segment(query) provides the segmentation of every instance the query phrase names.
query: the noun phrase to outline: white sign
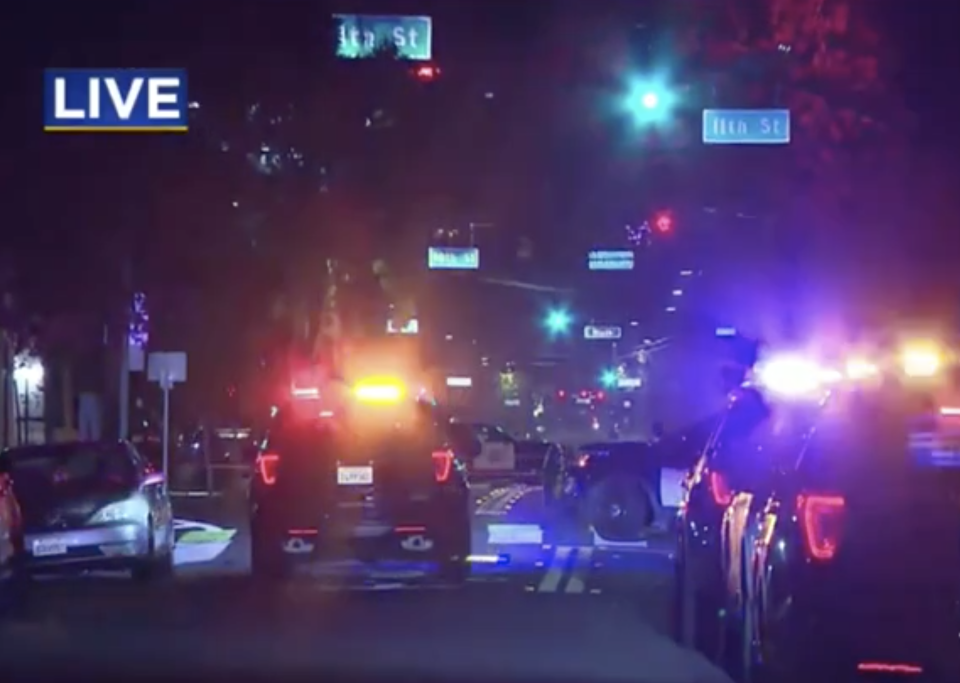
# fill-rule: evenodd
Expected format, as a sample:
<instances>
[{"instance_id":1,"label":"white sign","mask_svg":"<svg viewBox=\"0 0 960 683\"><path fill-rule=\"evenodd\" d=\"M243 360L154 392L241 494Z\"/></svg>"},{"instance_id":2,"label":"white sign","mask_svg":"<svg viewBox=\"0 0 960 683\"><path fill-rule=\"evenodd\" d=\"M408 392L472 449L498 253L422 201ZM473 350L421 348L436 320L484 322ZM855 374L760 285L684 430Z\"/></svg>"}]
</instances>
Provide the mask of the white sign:
<instances>
[{"instance_id":1,"label":"white sign","mask_svg":"<svg viewBox=\"0 0 960 683\"><path fill-rule=\"evenodd\" d=\"M165 388L170 388L176 383L187 381L187 354L183 352L155 352L148 355L148 380L161 384Z\"/></svg>"},{"instance_id":2,"label":"white sign","mask_svg":"<svg viewBox=\"0 0 960 683\"><path fill-rule=\"evenodd\" d=\"M589 340L619 340L622 336L622 328L619 326L603 326L589 325L584 327L584 339Z\"/></svg>"}]
</instances>

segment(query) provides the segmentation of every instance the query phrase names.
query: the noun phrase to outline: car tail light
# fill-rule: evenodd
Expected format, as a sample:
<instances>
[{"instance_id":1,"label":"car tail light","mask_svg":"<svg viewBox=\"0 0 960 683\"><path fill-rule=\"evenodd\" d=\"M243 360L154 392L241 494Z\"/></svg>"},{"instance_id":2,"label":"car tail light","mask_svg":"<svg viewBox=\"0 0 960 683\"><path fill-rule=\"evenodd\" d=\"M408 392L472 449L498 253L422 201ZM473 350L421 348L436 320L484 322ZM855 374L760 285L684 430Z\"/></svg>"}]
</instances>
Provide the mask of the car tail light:
<instances>
[{"instance_id":1,"label":"car tail light","mask_svg":"<svg viewBox=\"0 0 960 683\"><path fill-rule=\"evenodd\" d=\"M586 467L589 463L590 459L590 454L579 454L576 460L576 465L578 468L582 468Z\"/></svg>"},{"instance_id":2,"label":"car tail light","mask_svg":"<svg viewBox=\"0 0 960 683\"><path fill-rule=\"evenodd\" d=\"M717 472L713 471L709 473L709 487L714 500L717 505L724 506L731 504L733 493L723 476Z\"/></svg>"},{"instance_id":3,"label":"car tail light","mask_svg":"<svg viewBox=\"0 0 960 683\"><path fill-rule=\"evenodd\" d=\"M264 484L268 485L272 485L276 483L277 475L277 469L279 461L279 455L270 453L263 453L257 456L256 466L257 472Z\"/></svg>"},{"instance_id":4,"label":"car tail light","mask_svg":"<svg viewBox=\"0 0 960 683\"><path fill-rule=\"evenodd\" d=\"M833 558L840 543L845 509L845 499L838 495L812 494L800 494L797 499L797 508L803 534L805 547L809 556L816 560L828 560Z\"/></svg>"},{"instance_id":5,"label":"car tail light","mask_svg":"<svg viewBox=\"0 0 960 683\"><path fill-rule=\"evenodd\" d=\"M453 453L448 450L441 450L432 452L436 482L441 483L445 483L450 477L453 464Z\"/></svg>"}]
</instances>

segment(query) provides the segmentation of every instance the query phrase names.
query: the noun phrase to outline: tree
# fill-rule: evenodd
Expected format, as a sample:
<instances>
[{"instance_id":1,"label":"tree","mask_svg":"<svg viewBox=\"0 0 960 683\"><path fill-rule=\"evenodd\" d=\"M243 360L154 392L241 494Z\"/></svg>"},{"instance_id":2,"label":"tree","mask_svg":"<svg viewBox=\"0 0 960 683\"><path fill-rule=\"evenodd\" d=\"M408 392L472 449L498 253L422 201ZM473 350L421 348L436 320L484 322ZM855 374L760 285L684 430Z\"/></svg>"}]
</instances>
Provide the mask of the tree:
<instances>
[{"instance_id":1,"label":"tree","mask_svg":"<svg viewBox=\"0 0 960 683\"><path fill-rule=\"evenodd\" d=\"M889 268L902 257L905 211L914 182L908 175L908 136L913 122L887 77L895 59L882 38L873 5L863 0L754 0L748 3L730 1L717 3L699 2L684 4L688 12L682 42L687 62L702 75L704 106L745 108L774 107L791 110L792 143L784 150L703 150L697 155L705 172L700 174L699 191L712 196L711 205L722 206L730 213L745 212L761 217L750 238L765 245L761 250L790 282L789 288L819 286L848 294L859 305L884 299L876 289L891 280Z\"/></svg>"}]
</instances>

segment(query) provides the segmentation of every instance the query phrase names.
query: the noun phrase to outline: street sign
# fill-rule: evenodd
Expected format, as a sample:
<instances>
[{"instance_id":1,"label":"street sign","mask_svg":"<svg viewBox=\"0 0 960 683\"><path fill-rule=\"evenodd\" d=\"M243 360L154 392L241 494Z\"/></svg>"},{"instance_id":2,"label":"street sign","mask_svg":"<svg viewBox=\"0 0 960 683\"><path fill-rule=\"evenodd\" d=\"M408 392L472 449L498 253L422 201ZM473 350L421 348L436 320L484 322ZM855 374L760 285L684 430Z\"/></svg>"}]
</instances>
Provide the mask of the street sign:
<instances>
[{"instance_id":1,"label":"street sign","mask_svg":"<svg viewBox=\"0 0 960 683\"><path fill-rule=\"evenodd\" d=\"M589 340L619 340L622 336L622 328L619 326L603 326L589 325L584 327L584 339Z\"/></svg>"},{"instance_id":2,"label":"street sign","mask_svg":"<svg viewBox=\"0 0 960 683\"><path fill-rule=\"evenodd\" d=\"M634 252L631 250L595 250L588 253L588 269L592 271L600 270L603 271L618 271L633 270L634 266Z\"/></svg>"},{"instance_id":3,"label":"street sign","mask_svg":"<svg viewBox=\"0 0 960 683\"><path fill-rule=\"evenodd\" d=\"M338 14L333 16L338 25L338 36L336 54L340 59L361 59L373 57L381 50L392 49L396 51L396 56L402 59L416 61L429 61L432 56L432 19L427 16L342 14Z\"/></svg>"},{"instance_id":4,"label":"street sign","mask_svg":"<svg viewBox=\"0 0 960 683\"><path fill-rule=\"evenodd\" d=\"M742 144L740 145L777 145L790 143L791 138L790 127L790 111L782 109L704 109L702 121L702 144L718 145Z\"/></svg>"},{"instance_id":5,"label":"street sign","mask_svg":"<svg viewBox=\"0 0 960 683\"><path fill-rule=\"evenodd\" d=\"M477 270L480 266L479 249L474 247L429 247L428 252L428 269L457 270Z\"/></svg>"},{"instance_id":6,"label":"street sign","mask_svg":"<svg viewBox=\"0 0 960 683\"><path fill-rule=\"evenodd\" d=\"M148 379L161 385L161 388L168 389L172 388L175 383L187 381L187 356L185 352L155 352L148 355Z\"/></svg>"},{"instance_id":7,"label":"street sign","mask_svg":"<svg viewBox=\"0 0 960 683\"><path fill-rule=\"evenodd\" d=\"M169 488L170 476L169 457L170 407L169 403L171 390L176 383L187 381L187 354L183 352L156 352L149 354L147 366L148 379L159 384L163 392L163 434L162 432L164 486Z\"/></svg>"}]
</instances>

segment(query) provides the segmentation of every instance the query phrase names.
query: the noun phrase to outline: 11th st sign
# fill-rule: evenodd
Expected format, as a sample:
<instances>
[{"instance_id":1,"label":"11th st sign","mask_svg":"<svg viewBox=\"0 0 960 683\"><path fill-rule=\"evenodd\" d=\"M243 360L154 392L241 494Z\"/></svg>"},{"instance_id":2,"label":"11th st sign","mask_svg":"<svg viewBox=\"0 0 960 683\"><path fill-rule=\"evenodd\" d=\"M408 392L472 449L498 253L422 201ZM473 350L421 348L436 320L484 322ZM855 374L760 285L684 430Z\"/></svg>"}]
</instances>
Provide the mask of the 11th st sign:
<instances>
[{"instance_id":1,"label":"11th st sign","mask_svg":"<svg viewBox=\"0 0 960 683\"><path fill-rule=\"evenodd\" d=\"M702 126L702 140L704 144L717 145L772 145L789 144L791 138L790 129L790 110L770 109L704 109L703 113Z\"/></svg>"}]
</instances>

